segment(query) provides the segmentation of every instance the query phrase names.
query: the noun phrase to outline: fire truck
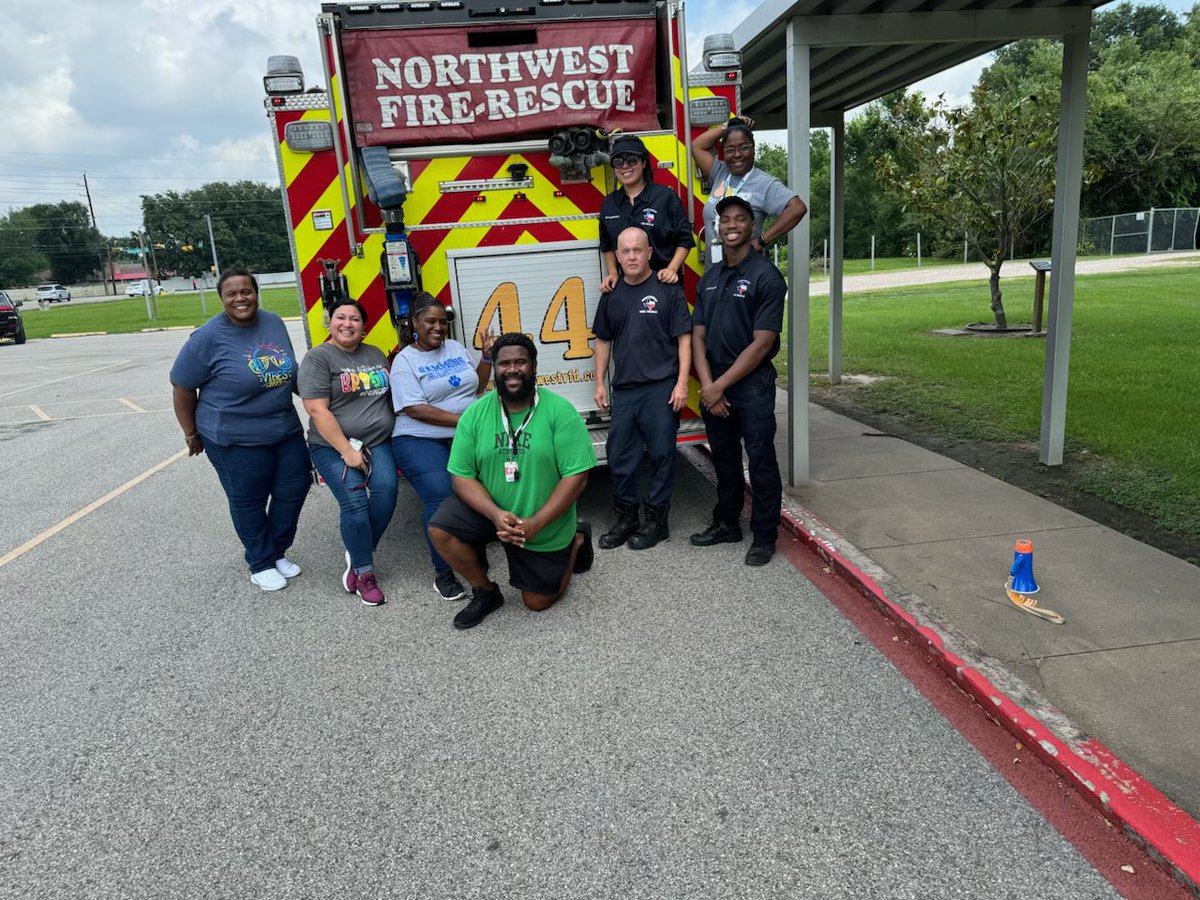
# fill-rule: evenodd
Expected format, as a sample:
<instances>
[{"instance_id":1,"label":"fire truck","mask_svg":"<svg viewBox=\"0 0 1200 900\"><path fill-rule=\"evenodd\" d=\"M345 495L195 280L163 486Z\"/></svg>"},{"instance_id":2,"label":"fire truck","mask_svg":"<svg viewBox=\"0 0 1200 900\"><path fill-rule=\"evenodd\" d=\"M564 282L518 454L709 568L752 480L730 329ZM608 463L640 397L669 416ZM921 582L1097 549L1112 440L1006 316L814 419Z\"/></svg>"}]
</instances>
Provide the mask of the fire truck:
<instances>
[{"instance_id":1,"label":"fire truck","mask_svg":"<svg viewBox=\"0 0 1200 900\"><path fill-rule=\"evenodd\" d=\"M308 87L296 56L271 56L264 81L308 346L325 341L329 310L343 297L361 301L371 322L367 340L389 353L411 340L409 310L414 291L428 290L452 312L454 337L478 351L488 331L527 333L538 345L538 382L569 399L585 418L601 451L606 417L595 406L592 331L603 270L597 235L600 204L615 185L607 151L615 134L637 134L650 152L657 182L672 187L699 228L706 188L689 155L694 135L736 113L740 88L740 58L729 35L709 36L700 66L689 72L682 0L518 0L524 5L500 5L494 0L409 0L403 2L325 3L317 19L323 86ZM680 441L702 437L696 381L681 421ZM684 271L684 290L692 299L703 261L693 249Z\"/></svg>"}]
</instances>

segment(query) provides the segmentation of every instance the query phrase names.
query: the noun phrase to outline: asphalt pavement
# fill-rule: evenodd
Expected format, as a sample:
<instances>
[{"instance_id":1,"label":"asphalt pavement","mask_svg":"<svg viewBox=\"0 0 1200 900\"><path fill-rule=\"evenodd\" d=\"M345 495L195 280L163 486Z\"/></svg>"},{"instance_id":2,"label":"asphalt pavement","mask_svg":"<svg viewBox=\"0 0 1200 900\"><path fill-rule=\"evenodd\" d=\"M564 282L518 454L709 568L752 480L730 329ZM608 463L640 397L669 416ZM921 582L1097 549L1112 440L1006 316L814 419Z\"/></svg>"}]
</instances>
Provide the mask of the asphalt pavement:
<instances>
[{"instance_id":1,"label":"asphalt pavement","mask_svg":"<svg viewBox=\"0 0 1200 900\"><path fill-rule=\"evenodd\" d=\"M45 341L0 348L0 449L10 462L0 512L0 897L747 897L1114 897L1110 885L782 555L760 570L741 565L745 546L693 549L685 536L705 523L714 493L700 472L681 464L669 542L647 552L598 552L595 566L547 613L529 613L506 587L506 606L469 633L449 625L459 605L436 598L420 531L420 506L407 486L379 553L380 582L390 602L373 610L341 591L336 505L324 490L311 493L291 558L305 568L283 593L263 594L250 584L215 475L205 458L176 460L24 551L30 541L178 453L182 442L170 411L167 370L186 334L172 332ZM585 516L606 519L607 475L598 470L581 503Z\"/></svg>"}]
</instances>

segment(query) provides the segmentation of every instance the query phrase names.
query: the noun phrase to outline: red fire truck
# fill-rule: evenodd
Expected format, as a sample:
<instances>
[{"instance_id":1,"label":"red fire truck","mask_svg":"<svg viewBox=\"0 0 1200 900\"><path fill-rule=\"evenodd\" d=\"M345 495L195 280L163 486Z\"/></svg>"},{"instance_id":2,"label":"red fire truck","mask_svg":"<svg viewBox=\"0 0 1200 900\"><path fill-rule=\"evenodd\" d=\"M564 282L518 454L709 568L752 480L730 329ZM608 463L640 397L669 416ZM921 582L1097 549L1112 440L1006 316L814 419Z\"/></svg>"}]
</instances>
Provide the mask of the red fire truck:
<instances>
[{"instance_id":1,"label":"red fire truck","mask_svg":"<svg viewBox=\"0 0 1200 900\"><path fill-rule=\"evenodd\" d=\"M455 337L478 350L488 330L527 332L539 346L538 382L571 400L602 440L604 419L594 405L592 330L602 274L597 232L600 203L615 184L608 160L609 139L616 133L637 134L652 155L657 181L675 190L699 228L705 189L687 151L692 136L737 112L741 59L727 34L708 37L701 66L688 73L683 3L672 0L521 0L522 6L498 5L494 0L409 0L405 2L325 3L317 21L325 85L308 89L296 56L272 56L264 81L309 346L326 339L328 309L343 295L363 302L373 323L367 339L389 353L408 339L408 310L414 290L427 290L454 312ZM701 433L695 390L681 426L680 440L694 439ZM691 298L703 263L694 250L685 268L685 288Z\"/></svg>"}]
</instances>

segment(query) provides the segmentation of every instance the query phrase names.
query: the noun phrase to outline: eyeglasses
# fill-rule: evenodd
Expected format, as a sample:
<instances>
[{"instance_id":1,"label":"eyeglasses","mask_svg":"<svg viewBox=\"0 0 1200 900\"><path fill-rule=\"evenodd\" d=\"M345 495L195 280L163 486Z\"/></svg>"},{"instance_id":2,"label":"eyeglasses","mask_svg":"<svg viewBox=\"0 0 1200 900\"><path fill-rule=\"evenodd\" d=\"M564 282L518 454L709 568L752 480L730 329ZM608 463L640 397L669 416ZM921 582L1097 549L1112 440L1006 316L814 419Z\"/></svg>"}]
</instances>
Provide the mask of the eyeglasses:
<instances>
[{"instance_id":1,"label":"eyeglasses","mask_svg":"<svg viewBox=\"0 0 1200 900\"><path fill-rule=\"evenodd\" d=\"M627 155L624 154L612 157L612 164L614 168L622 168L632 166L638 166L642 164L643 158L637 155Z\"/></svg>"},{"instance_id":2,"label":"eyeglasses","mask_svg":"<svg viewBox=\"0 0 1200 900\"><path fill-rule=\"evenodd\" d=\"M724 150L727 155L752 155L754 151L754 143L742 143L740 144L728 144L724 145Z\"/></svg>"},{"instance_id":3,"label":"eyeglasses","mask_svg":"<svg viewBox=\"0 0 1200 900\"><path fill-rule=\"evenodd\" d=\"M369 449L364 447L361 451L363 462L361 473L363 477L362 481L351 488L352 491L366 490L371 471L371 453ZM345 483L346 477L350 470L350 467L344 464L341 479Z\"/></svg>"}]
</instances>

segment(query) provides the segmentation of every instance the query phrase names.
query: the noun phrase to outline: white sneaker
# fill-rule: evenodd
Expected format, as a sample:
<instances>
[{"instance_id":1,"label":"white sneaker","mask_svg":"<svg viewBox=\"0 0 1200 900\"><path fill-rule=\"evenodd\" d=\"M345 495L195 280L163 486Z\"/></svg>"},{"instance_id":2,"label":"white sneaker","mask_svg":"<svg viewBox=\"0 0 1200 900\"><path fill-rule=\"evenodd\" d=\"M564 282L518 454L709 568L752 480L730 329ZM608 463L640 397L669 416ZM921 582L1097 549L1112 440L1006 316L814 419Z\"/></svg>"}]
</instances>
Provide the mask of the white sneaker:
<instances>
[{"instance_id":1,"label":"white sneaker","mask_svg":"<svg viewBox=\"0 0 1200 900\"><path fill-rule=\"evenodd\" d=\"M282 575L287 578L291 578L299 576L302 570L300 566L292 562L285 557L275 560L275 569Z\"/></svg>"},{"instance_id":2,"label":"white sneaker","mask_svg":"<svg viewBox=\"0 0 1200 900\"><path fill-rule=\"evenodd\" d=\"M250 581L266 592L271 592L281 590L287 587L287 579L274 568L270 568L251 574Z\"/></svg>"}]
</instances>

